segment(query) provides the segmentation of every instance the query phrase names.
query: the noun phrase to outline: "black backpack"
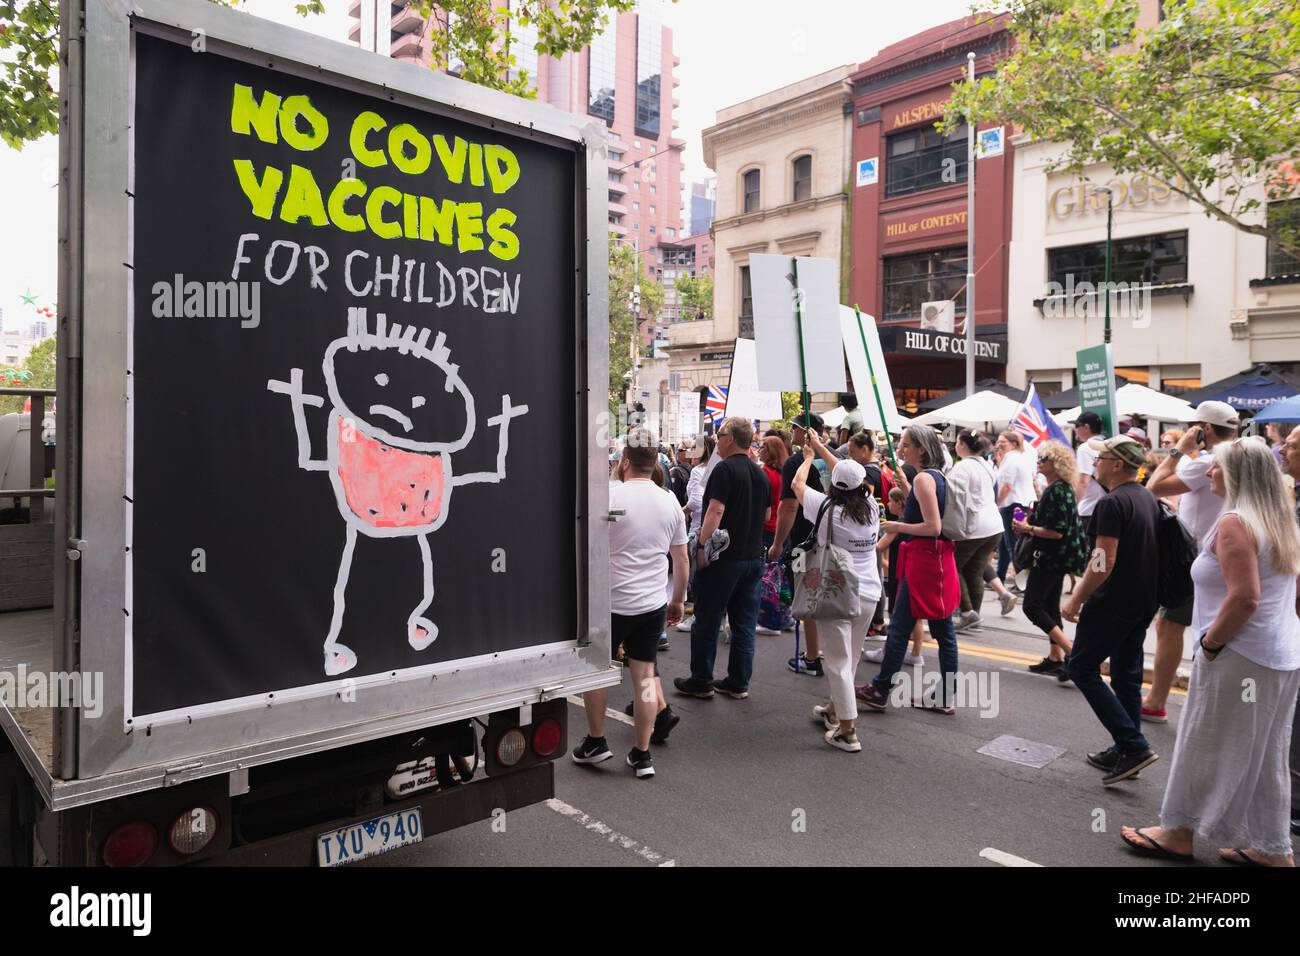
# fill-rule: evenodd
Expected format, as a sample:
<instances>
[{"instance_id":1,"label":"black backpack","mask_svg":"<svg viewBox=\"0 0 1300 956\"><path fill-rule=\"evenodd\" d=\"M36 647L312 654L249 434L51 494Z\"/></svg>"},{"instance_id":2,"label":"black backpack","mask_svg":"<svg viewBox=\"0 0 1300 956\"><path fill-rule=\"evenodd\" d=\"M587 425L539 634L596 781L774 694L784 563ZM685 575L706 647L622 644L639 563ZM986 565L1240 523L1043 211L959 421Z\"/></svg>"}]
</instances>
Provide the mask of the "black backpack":
<instances>
[{"instance_id":1,"label":"black backpack","mask_svg":"<svg viewBox=\"0 0 1300 956\"><path fill-rule=\"evenodd\" d=\"M1159 555L1157 596L1160 606L1167 608L1178 607L1191 598L1194 591L1190 569L1199 552L1194 539L1168 504L1158 500L1157 537Z\"/></svg>"}]
</instances>

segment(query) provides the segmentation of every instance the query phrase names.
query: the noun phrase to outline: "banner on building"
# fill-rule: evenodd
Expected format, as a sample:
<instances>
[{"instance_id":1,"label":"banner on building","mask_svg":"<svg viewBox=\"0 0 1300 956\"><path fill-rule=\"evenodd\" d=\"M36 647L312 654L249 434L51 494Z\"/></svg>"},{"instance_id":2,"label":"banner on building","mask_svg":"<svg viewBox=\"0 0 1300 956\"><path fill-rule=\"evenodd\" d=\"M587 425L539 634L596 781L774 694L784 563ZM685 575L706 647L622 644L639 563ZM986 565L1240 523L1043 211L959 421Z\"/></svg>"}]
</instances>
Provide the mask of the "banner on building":
<instances>
[{"instance_id":1,"label":"banner on building","mask_svg":"<svg viewBox=\"0 0 1300 956\"><path fill-rule=\"evenodd\" d=\"M749 257L757 360L757 387L770 392L801 391L804 384L800 360L801 352L809 391L842 391L846 388L839 316L838 273L836 263L829 259L758 254Z\"/></svg>"},{"instance_id":2,"label":"banner on building","mask_svg":"<svg viewBox=\"0 0 1300 956\"><path fill-rule=\"evenodd\" d=\"M729 387L727 394L726 415L766 421L778 420L783 417L780 391L763 391L758 388L758 372L755 341L738 337L735 342Z\"/></svg>"},{"instance_id":3,"label":"banner on building","mask_svg":"<svg viewBox=\"0 0 1300 956\"><path fill-rule=\"evenodd\" d=\"M1108 343L1077 351L1077 384L1081 412L1093 412L1101 417L1105 436L1114 436L1118 419L1115 397L1116 390L1111 347Z\"/></svg>"}]
</instances>

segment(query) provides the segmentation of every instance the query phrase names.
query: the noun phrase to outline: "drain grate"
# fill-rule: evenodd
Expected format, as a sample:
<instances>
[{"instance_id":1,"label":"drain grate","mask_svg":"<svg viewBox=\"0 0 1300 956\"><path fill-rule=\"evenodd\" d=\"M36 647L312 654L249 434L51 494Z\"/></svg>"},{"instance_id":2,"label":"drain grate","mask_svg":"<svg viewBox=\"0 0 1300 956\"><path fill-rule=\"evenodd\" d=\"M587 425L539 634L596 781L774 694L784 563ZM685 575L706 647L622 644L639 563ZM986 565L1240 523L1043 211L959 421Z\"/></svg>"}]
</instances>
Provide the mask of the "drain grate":
<instances>
[{"instance_id":1,"label":"drain grate","mask_svg":"<svg viewBox=\"0 0 1300 956\"><path fill-rule=\"evenodd\" d=\"M1042 768L1066 752L1065 748L1055 746L1010 735L1004 735L994 739L980 749L976 752L1029 767Z\"/></svg>"}]
</instances>

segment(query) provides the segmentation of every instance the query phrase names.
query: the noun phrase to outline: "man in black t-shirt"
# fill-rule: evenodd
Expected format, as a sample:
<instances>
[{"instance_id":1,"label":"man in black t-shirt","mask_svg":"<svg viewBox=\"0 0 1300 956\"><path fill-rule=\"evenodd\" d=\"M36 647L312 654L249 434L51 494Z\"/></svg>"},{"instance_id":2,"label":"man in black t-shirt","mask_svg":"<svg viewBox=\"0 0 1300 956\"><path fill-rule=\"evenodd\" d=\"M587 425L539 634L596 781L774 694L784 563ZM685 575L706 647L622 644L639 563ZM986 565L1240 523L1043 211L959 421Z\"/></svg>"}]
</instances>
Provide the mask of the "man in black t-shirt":
<instances>
[{"instance_id":1,"label":"man in black t-shirt","mask_svg":"<svg viewBox=\"0 0 1300 956\"><path fill-rule=\"evenodd\" d=\"M770 512L771 486L764 472L747 457L754 432L750 421L735 417L726 419L718 430L717 452L720 459L711 472L703 493L701 522L694 583L694 621L691 633L691 677L673 681L680 693L707 699L717 691L739 700L747 697L753 662L763 565L763 525ZM719 629L725 614L730 623L731 639L727 679L715 683L713 675ZM713 563L707 563L705 543L720 529L727 532L730 542Z\"/></svg>"},{"instance_id":2,"label":"man in black t-shirt","mask_svg":"<svg viewBox=\"0 0 1300 956\"><path fill-rule=\"evenodd\" d=\"M789 552L804 542L813 531L813 524L804 516L792 489L792 482L803 461L802 447L809 427L821 439L825 430L824 422L818 414L799 415L792 423L794 452L787 460L782 469L782 487L774 540L767 553L768 561L788 560ZM801 622L806 642L806 652L788 661L789 668L796 673L802 673L812 676L822 676L823 668L816 621L807 618ZM820 468L814 465L807 478L807 487L818 492L825 491Z\"/></svg>"},{"instance_id":3,"label":"man in black t-shirt","mask_svg":"<svg viewBox=\"0 0 1300 956\"><path fill-rule=\"evenodd\" d=\"M1078 624L1073 646L1059 680L1073 680L1115 742L1108 750L1087 754L1088 762L1104 772L1103 785L1130 778L1158 759L1141 731L1141 699L1146 631L1156 611L1159 556L1157 530L1159 512L1156 500L1136 479L1145 459L1145 449L1131 437L1119 436L1108 439L1091 439L1089 449L1097 454L1095 477L1109 492L1097 502L1091 521L1097 539L1085 574L1060 614ZM1110 687L1101 679L1100 664L1110 658Z\"/></svg>"}]
</instances>

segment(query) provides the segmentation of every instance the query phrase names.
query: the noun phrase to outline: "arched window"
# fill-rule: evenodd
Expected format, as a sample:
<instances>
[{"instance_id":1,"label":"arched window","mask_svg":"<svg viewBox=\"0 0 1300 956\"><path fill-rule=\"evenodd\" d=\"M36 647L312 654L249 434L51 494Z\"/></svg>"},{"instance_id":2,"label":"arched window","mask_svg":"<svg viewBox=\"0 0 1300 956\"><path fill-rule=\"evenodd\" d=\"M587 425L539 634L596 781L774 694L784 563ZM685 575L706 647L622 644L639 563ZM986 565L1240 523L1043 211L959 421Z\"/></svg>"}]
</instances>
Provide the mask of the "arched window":
<instances>
[{"instance_id":1,"label":"arched window","mask_svg":"<svg viewBox=\"0 0 1300 956\"><path fill-rule=\"evenodd\" d=\"M794 159L792 163L793 182L792 201L797 203L811 198L812 156L807 154Z\"/></svg>"},{"instance_id":2,"label":"arched window","mask_svg":"<svg viewBox=\"0 0 1300 956\"><path fill-rule=\"evenodd\" d=\"M743 177L743 213L757 212L760 208L760 185L761 175L759 170L753 169L745 173Z\"/></svg>"}]
</instances>

